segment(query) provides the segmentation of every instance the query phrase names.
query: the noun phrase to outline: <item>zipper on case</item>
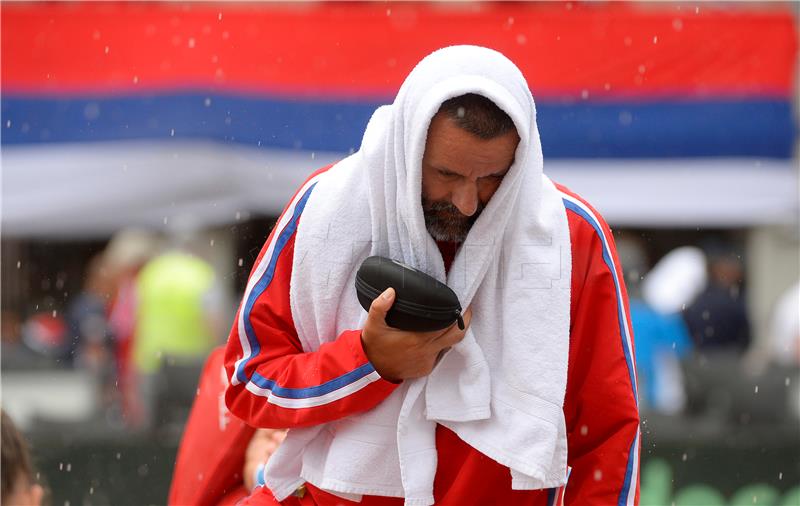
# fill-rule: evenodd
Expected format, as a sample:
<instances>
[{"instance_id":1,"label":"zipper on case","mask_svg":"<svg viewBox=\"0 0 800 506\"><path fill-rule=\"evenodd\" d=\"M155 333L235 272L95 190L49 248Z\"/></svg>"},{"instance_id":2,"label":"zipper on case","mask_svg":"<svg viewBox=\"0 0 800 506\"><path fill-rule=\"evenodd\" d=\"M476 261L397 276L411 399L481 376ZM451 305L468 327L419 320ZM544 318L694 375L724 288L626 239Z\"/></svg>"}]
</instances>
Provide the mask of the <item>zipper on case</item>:
<instances>
[{"instance_id":1,"label":"zipper on case","mask_svg":"<svg viewBox=\"0 0 800 506\"><path fill-rule=\"evenodd\" d=\"M440 319L456 319L460 330L464 330L465 324L464 324L460 308L434 309L430 309L425 306L413 303L396 300L394 305L405 312L418 316L425 317L425 316L444 317ZM380 295L381 292L373 288L357 278L357 282L373 299Z\"/></svg>"}]
</instances>

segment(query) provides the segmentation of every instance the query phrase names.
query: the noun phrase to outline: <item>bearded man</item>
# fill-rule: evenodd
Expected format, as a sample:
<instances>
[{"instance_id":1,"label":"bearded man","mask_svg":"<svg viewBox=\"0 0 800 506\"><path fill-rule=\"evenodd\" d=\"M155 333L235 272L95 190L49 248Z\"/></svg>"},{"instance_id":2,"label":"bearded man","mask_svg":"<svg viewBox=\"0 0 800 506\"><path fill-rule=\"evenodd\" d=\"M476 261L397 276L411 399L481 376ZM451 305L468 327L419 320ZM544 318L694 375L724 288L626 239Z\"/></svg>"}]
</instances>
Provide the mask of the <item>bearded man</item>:
<instances>
[{"instance_id":1,"label":"bearded man","mask_svg":"<svg viewBox=\"0 0 800 506\"><path fill-rule=\"evenodd\" d=\"M226 350L226 369L231 381L225 399L231 412L255 427L290 429L287 436L259 476L265 484L248 499L251 504L349 504L351 500L365 505L494 504L634 504L638 498L639 419L627 299L610 229L589 203L545 177L534 103L527 82L516 66L497 51L472 46L454 46L434 52L419 63L404 82L393 104L379 108L368 123L359 152L312 175L290 201L254 265ZM466 309L463 330L455 324L441 331L418 333L391 328L384 320L397 295L391 287L375 299L367 313L360 307L353 285L361 261L372 255L388 257L421 270L450 286Z\"/></svg>"}]
</instances>

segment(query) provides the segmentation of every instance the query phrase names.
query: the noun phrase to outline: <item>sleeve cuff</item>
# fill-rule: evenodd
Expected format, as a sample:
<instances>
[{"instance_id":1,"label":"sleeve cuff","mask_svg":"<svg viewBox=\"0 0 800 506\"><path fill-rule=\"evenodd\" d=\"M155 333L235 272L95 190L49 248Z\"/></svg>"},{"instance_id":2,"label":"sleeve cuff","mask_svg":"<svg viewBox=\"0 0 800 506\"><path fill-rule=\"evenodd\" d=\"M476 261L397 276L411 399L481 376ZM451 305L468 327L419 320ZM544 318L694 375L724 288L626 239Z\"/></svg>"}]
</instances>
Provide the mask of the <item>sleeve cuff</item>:
<instances>
[{"instance_id":1,"label":"sleeve cuff","mask_svg":"<svg viewBox=\"0 0 800 506\"><path fill-rule=\"evenodd\" d=\"M339 338L345 340L357 363L370 363L363 348L361 337L362 330L346 330ZM391 387L392 390L397 387L401 382L396 383L385 379L382 377L376 382L386 387Z\"/></svg>"}]
</instances>

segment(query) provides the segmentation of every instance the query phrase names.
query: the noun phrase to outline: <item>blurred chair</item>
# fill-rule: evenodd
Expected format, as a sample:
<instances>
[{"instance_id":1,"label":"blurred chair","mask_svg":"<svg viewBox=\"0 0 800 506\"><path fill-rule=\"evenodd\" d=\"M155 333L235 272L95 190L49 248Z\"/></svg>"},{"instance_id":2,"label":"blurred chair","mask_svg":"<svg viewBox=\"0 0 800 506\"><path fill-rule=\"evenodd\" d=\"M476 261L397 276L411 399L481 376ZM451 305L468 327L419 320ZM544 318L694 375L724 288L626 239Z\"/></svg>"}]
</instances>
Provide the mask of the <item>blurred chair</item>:
<instances>
[{"instance_id":1,"label":"blurred chair","mask_svg":"<svg viewBox=\"0 0 800 506\"><path fill-rule=\"evenodd\" d=\"M795 486L784 494L780 502L780 506L800 506L800 486Z\"/></svg>"},{"instance_id":2,"label":"blurred chair","mask_svg":"<svg viewBox=\"0 0 800 506\"><path fill-rule=\"evenodd\" d=\"M751 506L754 504L761 506L776 506L780 497L780 493L773 486L766 484L752 484L741 488L735 493L729 502L730 506Z\"/></svg>"},{"instance_id":3,"label":"blurred chair","mask_svg":"<svg viewBox=\"0 0 800 506\"><path fill-rule=\"evenodd\" d=\"M673 502L674 506L724 506L726 502L722 494L713 488L706 485L698 485L689 486L681 489L675 497Z\"/></svg>"}]
</instances>

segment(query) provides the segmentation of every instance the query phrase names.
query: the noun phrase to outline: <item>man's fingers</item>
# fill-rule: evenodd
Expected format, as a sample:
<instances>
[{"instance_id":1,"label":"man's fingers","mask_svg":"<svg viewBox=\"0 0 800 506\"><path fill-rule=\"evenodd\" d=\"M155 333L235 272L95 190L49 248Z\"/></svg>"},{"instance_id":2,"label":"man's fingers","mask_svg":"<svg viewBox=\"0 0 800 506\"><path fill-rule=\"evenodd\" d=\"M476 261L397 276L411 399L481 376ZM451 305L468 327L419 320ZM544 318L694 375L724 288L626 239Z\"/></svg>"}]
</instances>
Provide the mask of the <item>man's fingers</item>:
<instances>
[{"instance_id":1,"label":"man's fingers","mask_svg":"<svg viewBox=\"0 0 800 506\"><path fill-rule=\"evenodd\" d=\"M462 317L464 322L464 330L461 330L455 323L450 327L441 335L432 341L433 345L440 350L451 347L459 342L463 339L471 321L472 315L472 311L470 307L463 313Z\"/></svg>"},{"instance_id":2,"label":"man's fingers","mask_svg":"<svg viewBox=\"0 0 800 506\"><path fill-rule=\"evenodd\" d=\"M371 304L369 312L370 317L379 318L383 322L387 313L394 303L395 297L395 290L390 287L385 290L382 294L375 298Z\"/></svg>"},{"instance_id":3,"label":"man's fingers","mask_svg":"<svg viewBox=\"0 0 800 506\"><path fill-rule=\"evenodd\" d=\"M471 321L472 315L472 311L471 306L467 308L467 309L462 315L462 320L463 318L465 330L470 327L469 326Z\"/></svg>"}]
</instances>

